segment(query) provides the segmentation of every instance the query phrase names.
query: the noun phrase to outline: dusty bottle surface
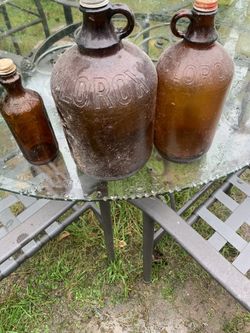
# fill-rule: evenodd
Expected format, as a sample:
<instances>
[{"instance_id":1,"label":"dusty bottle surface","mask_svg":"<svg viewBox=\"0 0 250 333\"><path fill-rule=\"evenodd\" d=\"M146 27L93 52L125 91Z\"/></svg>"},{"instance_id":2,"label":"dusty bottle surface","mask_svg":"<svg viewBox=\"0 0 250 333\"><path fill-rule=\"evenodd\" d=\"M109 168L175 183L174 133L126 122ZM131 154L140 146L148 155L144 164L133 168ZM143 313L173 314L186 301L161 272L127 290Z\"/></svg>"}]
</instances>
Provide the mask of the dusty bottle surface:
<instances>
[{"instance_id":1,"label":"dusty bottle surface","mask_svg":"<svg viewBox=\"0 0 250 333\"><path fill-rule=\"evenodd\" d=\"M58 145L44 106L42 99L37 92L27 89L22 86L21 77L16 71L16 65L9 59L0 59L0 82L6 90L7 92L1 104L1 113L16 140L17 143L25 158L32 164L44 164L54 159L58 152Z\"/></svg>"},{"instance_id":2,"label":"dusty bottle surface","mask_svg":"<svg viewBox=\"0 0 250 333\"><path fill-rule=\"evenodd\" d=\"M167 49L162 55L157 66L159 80L155 132L155 145L159 152L167 159L178 162L187 162L197 158L206 153L211 145L222 110L223 105L233 77L234 66L232 61L222 46L216 42L217 36L214 25L214 19L218 6L215 0L200 0L195 2L193 10L182 10L175 15L171 22L172 32L183 40ZM177 21L185 16L191 21L186 33L179 32L176 27Z\"/></svg>"},{"instance_id":3,"label":"dusty bottle surface","mask_svg":"<svg viewBox=\"0 0 250 333\"><path fill-rule=\"evenodd\" d=\"M115 179L125 177L133 173L143 166L150 156L153 143L153 133L157 83L157 76L155 68L148 56L130 42L120 41L132 32L134 25L134 17L126 5L113 5L106 1L81 1L80 9L84 15L82 29L76 41L78 43L62 55L54 66L51 82L52 93L62 122L72 155L79 169L88 175L103 179ZM123 14L127 19L127 25L124 30L116 31L111 21L113 14Z\"/></svg>"}]
</instances>

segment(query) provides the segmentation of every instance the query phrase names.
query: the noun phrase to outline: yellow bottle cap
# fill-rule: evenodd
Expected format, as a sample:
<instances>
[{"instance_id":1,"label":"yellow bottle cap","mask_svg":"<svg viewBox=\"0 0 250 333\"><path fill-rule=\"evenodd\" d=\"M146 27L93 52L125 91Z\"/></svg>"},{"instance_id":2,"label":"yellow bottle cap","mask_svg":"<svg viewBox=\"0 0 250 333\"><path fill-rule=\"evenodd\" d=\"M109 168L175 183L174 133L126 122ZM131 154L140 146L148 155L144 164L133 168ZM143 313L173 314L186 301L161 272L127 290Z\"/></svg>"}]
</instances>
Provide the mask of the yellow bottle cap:
<instances>
[{"instance_id":1,"label":"yellow bottle cap","mask_svg":"<svg viewBox=\"0 0 250 333\"><path fill-rule=\"evenodd\" d=\"M0 76L8 75L14 73L16 70L16 66L12 60L7 58L3 58L5 59L0 59Z\"/></svg>"},{"instance_id":2,"label":"yellow bottle cap","mask_svg":"<svg viewBox=\"0 0 250 333\"><path fill-rule=\"evenodd\" d=\"M109 0L80 0L80 6L86 8L91 8L95 9L96 8L100 8L108 4L109 2Z\"/></svg>"},{"instance_id":3,"label":"yellow bottle cap","mask_svg":"<svg viewBox=\"0 0 250 333\"><path fill-rule=\"evenodd\" d=\"M218 6L218 1L216 0L195 0L193 6L196 10L204 12L214 11L217 10Z\"/></svg>"}]
</instances>

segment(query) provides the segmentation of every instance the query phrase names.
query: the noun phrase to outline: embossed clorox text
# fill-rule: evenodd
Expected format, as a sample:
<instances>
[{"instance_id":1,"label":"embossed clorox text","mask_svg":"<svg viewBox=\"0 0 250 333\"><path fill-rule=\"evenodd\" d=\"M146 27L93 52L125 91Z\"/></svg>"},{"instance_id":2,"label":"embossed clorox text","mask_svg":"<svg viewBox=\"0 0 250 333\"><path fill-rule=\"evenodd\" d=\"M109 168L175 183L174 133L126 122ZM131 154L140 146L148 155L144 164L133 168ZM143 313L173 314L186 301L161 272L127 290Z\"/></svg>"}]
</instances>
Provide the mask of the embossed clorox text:
<instances>
[{"instance_id":1,"label":"embossed clorox text","mask_svg":"<svg viewBox=\"0 0 250 333\"><path fill-rule=\"evenodd\" d=\"M73 105L79 108L82 108L90 106L96 109L106 108L111 109L118 105L123 106L129 105L131 101L135 99L141 99L144 95L148 94L150 90L144 78L140 78L127 69L125 72L115 75L112 79L100 76L95 77L90 80L85 76L83 75L79 77L75 83L70 80L65 81L63 84L64 89L60 91L59 96L58 95L60 101L67 104ZM67 92L73 85L73 94L69 95Z\"/></svg>"},{"instance_id":2,"label":"embossed clorox text","mask_svg":"<svg viewBox=\"0 0 250 333\"><path fill-rule=\"evenodd\" d=\"M194 85L201 85L211 78L213 78L216 73L217 76L219 81L224 81L225 79L225 71L223 65L219 61L211 66L207 65L200 65L196 66L192 64L193 65L188 65L183 69L182 67L180 70L180 66L176 66L176 71L173 76L173 81L180 84L181 80L185 85L189 86Z\"/></svg>"}]
</instances>

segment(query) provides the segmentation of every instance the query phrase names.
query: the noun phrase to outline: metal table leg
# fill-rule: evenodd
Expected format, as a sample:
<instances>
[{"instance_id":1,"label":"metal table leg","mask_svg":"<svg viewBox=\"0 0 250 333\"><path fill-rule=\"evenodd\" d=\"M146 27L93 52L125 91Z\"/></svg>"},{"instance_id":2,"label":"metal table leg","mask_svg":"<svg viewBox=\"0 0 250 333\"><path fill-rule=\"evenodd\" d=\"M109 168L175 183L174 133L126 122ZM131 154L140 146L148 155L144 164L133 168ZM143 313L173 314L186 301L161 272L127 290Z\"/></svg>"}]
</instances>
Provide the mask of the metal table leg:
<instances>
[{"instance_id":1,"label":"metal table leg","mask_svg":"<svg viewBox=\"0 0 250 333\"><path fill-rule=\"evenodd\" d=\"M146 283L151 283L152 263L153 256L154 240L154 225L155 225L154 221L150 216L145 213L143 213L143 278Z\"/></svg>"},{"instance_id":2,"label":"metal table leg","mask_svg":"<svg viewBox=\"0 0 250 333\"><path fill-rule=\"evenodd\" d=\"M108 257L110 261L113 261L115 258L114 246L113 239L113 232L112 223L111 212L110 203L108 202L100 202L100 207L102 222L106 247L108 253Z\"/></svg>"}]
</instances>

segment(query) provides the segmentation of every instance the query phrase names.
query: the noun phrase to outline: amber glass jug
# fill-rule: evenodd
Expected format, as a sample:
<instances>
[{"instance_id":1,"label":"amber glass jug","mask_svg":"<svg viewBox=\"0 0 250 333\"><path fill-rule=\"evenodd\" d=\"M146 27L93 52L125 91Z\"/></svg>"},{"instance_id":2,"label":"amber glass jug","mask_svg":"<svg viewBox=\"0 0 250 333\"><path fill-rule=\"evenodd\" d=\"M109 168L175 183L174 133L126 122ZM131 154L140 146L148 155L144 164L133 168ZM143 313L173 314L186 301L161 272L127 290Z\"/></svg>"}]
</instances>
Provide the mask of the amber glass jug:
<instances>
[{"instance_id":1,"label":"amber glass jug","mask_svg":"<svg viewBox=\"0 0 250 333\"><path fill-rule=\"evenodd\" d=\"M159 78L155 133L155 145L160 153L167 159L178 162L186 162L194 160L207 152L212 142L222 110L223 104L232 80L234 68L232 60L221 45L217 41L217 34L214 25L214 19L218 6L215 0L197 0L194 4L193 11L182 10L175 15L171 22L171 29L174 35L184 40L167 49L162 55L157 66L158 78ZM179 32L176 27L177 21L182 18L188 18L190 22L186 33Z\"/></svg>"},{"instance_id":2,"label":"amber glass jug","mask_svg":"<svg viewBox=\"0 0 250 333\"><path fill-rule=\"evenodd\" d=\"M150 156L153 143L153 133L157 84L157 76L155 68L148 56L136 46L129 42L121 40L131 33L134 27L134 16L126 5L114 5L105 0L86 0L80 2L80 9L83 13L84 18L82 28L76 40L76 45L65 52L58 60L54 67L51 80L51 86L52 92L72 155L79 169L86 174L101 179L113 179L122 178L132 174L144 165ZM116 30L113 25L112 18L116 14L123 14L127 20L126 28Z\"/></svg>"},{"instance_id":3,"label":"amber glass jug","mask_svg":"<svg viewBox=\"0 0 250 333\"><path fill-rule=\"evenodd\" d=\"M6 89L7 93L4 97L1 103L0 108L1 113L16 140L17 143L24 156L30 163L39 165L47 163L55 158L58 152L58 145L41 97L38 93L32 90L23 88L20 75L17 73L15 65L11 59L0 59L0 83Z\"/></svg>"}]
</instances>

